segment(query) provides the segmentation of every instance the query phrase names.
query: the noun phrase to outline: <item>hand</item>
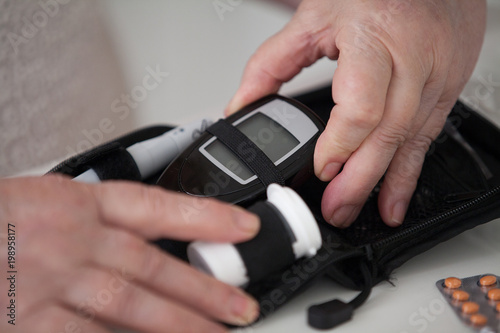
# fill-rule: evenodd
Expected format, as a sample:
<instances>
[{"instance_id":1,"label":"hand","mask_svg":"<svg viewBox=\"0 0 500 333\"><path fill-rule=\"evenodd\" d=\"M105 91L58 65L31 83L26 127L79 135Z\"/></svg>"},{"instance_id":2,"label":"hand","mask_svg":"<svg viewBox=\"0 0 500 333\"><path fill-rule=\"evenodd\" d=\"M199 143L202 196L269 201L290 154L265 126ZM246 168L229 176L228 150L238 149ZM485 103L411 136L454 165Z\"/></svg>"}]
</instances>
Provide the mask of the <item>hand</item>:
<instances>
[{"instance_id":1,"label":"hand","mask_svg":"<svg viewBox=\"0 0 500 333\"><path fill-rule=\"evenodd\" d=\"M97 185L82 184L57 176L46 176L39 178L25 178L0 180L0 206L1 246L0 265L5 274L7 265L7 237L8 223L15 232L15 293L16 317L15 326L8 324L9 317L5 316L11 298L5 294L12 286L3 274L0 281L2 318L0 325L0 332L110 332L108 326L116 326L143 332L221 332L226 331L216 320L238 325L253 322L258 314L258 304L239 289L222 283L200 272L149 244L148 240L164 237L186 240L199 239L230 242L240 242L253 237L259 229L259 222L256 216L236 207L212 200L197 199L151 187L124 182L110 182Z\"/></svg>"},{"instance_id":2,"label":"hand","mask_svg":"<svg viewBox=\"0 0 500 333\"><path fill-rule=\"evenodd\" d=\"M336 104L332 110L326 129L317 142L314 159L315 173L322 181L331 181L324 192L322 203L322 211L325 219L336 226L347 227L353 222L371 191L385 173L385 177L379 196L379 212L387 225L396 226L401 225L417 182L425 155L431 142L437 137L444 125L446 117L471 74L478 57L485 31L485 0L370 0L304 0L293 18L284 29L264 43L251 58L244 73L240 87L227 108L226 115L265 95L277 92L281 85L323 56L339 60L332 82L332 96Z\"/></svg>"}]
</instances>

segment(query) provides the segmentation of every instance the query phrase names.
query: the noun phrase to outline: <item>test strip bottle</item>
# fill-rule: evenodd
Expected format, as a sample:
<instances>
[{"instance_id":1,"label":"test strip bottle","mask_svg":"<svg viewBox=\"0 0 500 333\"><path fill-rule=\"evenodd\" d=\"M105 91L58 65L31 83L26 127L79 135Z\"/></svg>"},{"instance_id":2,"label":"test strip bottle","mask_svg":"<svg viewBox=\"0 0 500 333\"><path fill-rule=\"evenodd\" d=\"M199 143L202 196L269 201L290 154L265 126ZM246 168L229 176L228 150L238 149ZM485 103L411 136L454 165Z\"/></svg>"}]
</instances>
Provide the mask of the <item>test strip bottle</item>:
<instances>
[{"instance_id":1,"label":"test strip bottle","mask_svg":"<svg viewBox=\"0 0 500 333\"><path fill-rule=\"evenodd\" d=\"M258 281L273 273L281 270L289 266L298 259L305 256L310 257L315 255L322 243L321 235L316 220L307 206L300 196L291 189L277 184L270 184L267 189L267 200L258 202L247 209L258 215L261 221L261 227L256 237L246 242L236 244L196 241L190 244L187 250L188 258L191 264L201 270L228 284L243 287L252 282Z\"/></svg>"}]
</instances>

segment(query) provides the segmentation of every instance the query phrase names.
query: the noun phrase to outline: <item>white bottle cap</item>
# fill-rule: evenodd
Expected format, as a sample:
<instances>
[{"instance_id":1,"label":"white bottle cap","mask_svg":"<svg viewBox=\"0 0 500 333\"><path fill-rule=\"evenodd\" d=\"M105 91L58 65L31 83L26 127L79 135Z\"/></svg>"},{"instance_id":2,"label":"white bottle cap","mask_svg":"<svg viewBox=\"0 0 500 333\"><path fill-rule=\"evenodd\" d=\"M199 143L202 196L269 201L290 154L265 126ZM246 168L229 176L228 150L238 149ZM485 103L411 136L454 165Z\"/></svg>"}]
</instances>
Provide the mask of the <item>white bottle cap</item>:
<instances>
[{"instance_id":1,"label":"white bottle cap","mask_svg":"<svg viewBox=\"0 0 500 333\"><path fill-rule=\"evenodd\" d=\"M313 256L321 246L322 242L320 231L315 219L307 206L300 196L291 189L275 184L270 184L267 189L268 203L276 207L285 219L297 240L291 245L296 259L305 256ZM232 285L242 287L248 284L249 280L247 269L243 260L235 246L229 243L218 243L199 241L195 241L190 244L187 249L188 259L193 266L213 276L219 280Z\"/></svg>"},{"instance_id":2,"label":"white bottle cap","mask_svg":"<svg viewBox=\"0 0 500 333\"><path fill-rule=\"evenodd\" d=\"M281 186L277 184L270 184L267 189L267 200L275 206L286 219L297 240L293 245L293 248L296 259L305 256L311 257L315 255L317 251L321 246L322 242L320 231L316 221L310 210L306 204L296 192L289 188Z\"/></svg>"},{"instance_id":3,"label":"white bottle cap","mask_svg":"<svg viewBox=\"0 0 500 333\"><path fill-rule=\"evenodd\" d=\"M216 243L200 241L196 241L189 244L187 251L189 261L192 265L200 270L205 272L219 280L234 286L245 286L249 281L245 265L237 249L231 243Z\"/></svg>"}]
</instances>

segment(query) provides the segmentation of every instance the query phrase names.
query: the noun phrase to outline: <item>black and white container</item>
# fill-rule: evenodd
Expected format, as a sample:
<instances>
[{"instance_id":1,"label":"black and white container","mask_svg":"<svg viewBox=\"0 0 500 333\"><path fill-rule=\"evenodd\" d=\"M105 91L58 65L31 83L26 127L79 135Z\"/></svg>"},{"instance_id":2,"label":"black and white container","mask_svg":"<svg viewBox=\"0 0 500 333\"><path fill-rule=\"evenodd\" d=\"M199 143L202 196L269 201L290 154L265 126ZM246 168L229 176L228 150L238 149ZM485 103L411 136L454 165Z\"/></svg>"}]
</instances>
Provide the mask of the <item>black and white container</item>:
<instances>
[{"instance_id":1,"label":"black and white container","mask_svg":"<svg viewBox=\"0 0 500 333\"><path fill-rule=\"evenodd\" d=\"M249 241L237 244L196 241L189 245L187 252L190 263L199 269L226 283L241 287L264 278L270 274L291 265L296 260L305 256L310 257L315 255L322 243L321 235L316 221L308 207L299 195L291 189L277 184L270 184L267 189L267 200L258 202L247 209L260 216L261 222L261 228L256 237Z\"/></svg>"}]
</instances>

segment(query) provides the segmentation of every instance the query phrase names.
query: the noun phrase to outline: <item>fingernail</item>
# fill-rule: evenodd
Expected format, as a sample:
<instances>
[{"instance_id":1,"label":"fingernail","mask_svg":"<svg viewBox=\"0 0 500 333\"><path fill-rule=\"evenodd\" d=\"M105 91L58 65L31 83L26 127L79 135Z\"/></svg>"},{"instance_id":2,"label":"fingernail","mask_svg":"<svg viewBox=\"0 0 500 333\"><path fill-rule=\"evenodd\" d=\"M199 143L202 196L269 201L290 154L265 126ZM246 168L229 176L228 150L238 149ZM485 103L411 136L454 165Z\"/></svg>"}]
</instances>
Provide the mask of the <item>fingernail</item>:
<instances>
[{"instance_id":1,"label":"fingernail","mask_svg":"<svg viewBox=\"0 0 500 333\"><path fill-rule=\"evenodd\" d=\"M400 225L403 223L406 213L408 205L408 203L404 200L399 200L393 207L391 220L393 224Z\"/></svg>"},{"instance_id":2,"label":"fingernail","mask_svg":"<svg viewBox=\"0 0 500 333\"><path fill-rule=\"evenodd\" d=\"M239 325L245 325L249 324L253 322L258 318L259 314L259 306L257 302L239 291L234 293L230 302L232 311L233 319L233 323Z\"/></svg>"},{"instance_id":3,"label":"fingernail","mask_svg":"<svg viewBox=\"0 0 500 333\"><path fill-rule=\"evenodd\" d=\"M352 205L345 205L335 210L330 221L331 224L335 226L340 228L347 227L354 218L353 215L355 214L355 210L356 206Z\"/></svg>"},{"instance_id":4,"label":"fingernail","mask_svg":"<svg viewBox=\"0 0 500 333\"><path fill-rule=\"evenodd\" d=\"M238 206L232 206L233 212L233 217L235 224L237 228L245 233L250 234L256 234L260 227L260 220L257 215L249 212Z\"/></svg>"},{"instance_id":5,"label":"fingernail","mask_svg":"<svg viewBox=\"0 0 500 333\"><path fill-rule=\"evenodd\" d=\"M328 181L334 178L339 172L342 166L342 163L335 162L331 162L326 165L320 173L318 177L320 180L324 181Z\"/></svg>"}]
</instances>

